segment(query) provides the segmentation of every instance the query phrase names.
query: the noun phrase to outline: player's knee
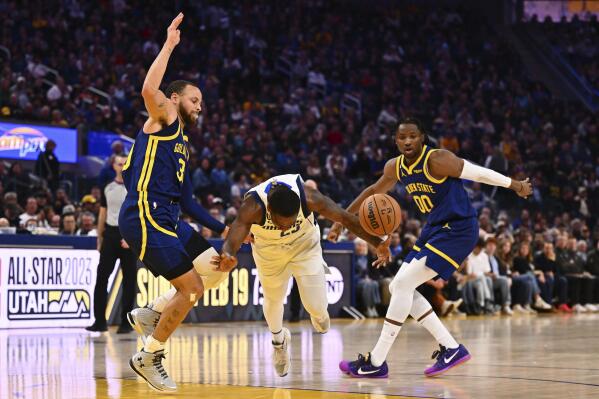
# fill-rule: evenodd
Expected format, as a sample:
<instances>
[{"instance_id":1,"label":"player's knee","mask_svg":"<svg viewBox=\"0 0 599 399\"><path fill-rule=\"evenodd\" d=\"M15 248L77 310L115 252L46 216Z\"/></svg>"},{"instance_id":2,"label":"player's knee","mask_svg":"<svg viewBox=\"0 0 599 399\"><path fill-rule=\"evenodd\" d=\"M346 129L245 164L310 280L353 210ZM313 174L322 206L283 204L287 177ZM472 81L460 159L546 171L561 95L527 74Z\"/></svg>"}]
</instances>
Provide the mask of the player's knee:
<instances>
[{"instance_id":1,"label":"player's knee","mask_svg":"<svg viewBox=\"0 0 599 399\"><path fill-rule=\"evenodd\" d=\"M204 287L201 278L198 277L197 281L192 284L188 287L181 293L188 299L190 303L194 304L203 296L204 292Z\"/></svg>"}]
</instances>

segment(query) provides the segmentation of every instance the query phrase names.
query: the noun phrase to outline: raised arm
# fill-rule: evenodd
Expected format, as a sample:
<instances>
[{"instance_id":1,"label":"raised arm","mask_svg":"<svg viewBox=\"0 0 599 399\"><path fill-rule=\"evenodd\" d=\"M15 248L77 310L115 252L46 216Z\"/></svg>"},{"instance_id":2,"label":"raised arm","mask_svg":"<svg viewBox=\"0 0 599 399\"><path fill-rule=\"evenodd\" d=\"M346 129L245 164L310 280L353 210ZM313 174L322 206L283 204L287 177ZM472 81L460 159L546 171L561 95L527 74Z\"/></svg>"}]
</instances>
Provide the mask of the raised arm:
<instances>
[{"instance_id":1,"label":"raised arm","mask_svg":"<svg viewBox=\"0 0 599 399\"><path fill-rule=\"evenodd\" d=\"M386 162L382 176L373 184L364 189L360 194L350 205L347 209L348 213L355 214L359 211L360 206L365 199L374 194L380 193L384 194L391 190L397 182L396 166L397 158L393 158ZM327 237L327 239L333 242L337 241L343 227L343 223L335 222L332 226Z\"/></svg>"},{"instance_id":2,"label":"raised arm","mask_svg":"<svg viewBox=\"0 0 599 399\"><path fill-rule=\"evenodd\" d=\"M171 53L178 44L180 40L180 32L178 28L183 19L183 14L179 13L171 23L167 29L167 38L161 50L149 69L143 84L141 93L147 110L151 119L163 125L169 123L176 115L176 110L173 104L170 103L164 94L159 88L163 79Z\"/></svg>"},{"instance_id":3,"label":"raised arm","mask_svg":"<svg viewBox=\"0 0 599 399\"><path fill-rule=\"evenodd\" d=\"M304 187L308 209L319 214L332 221L340 223L348 228L352 232L376 248L377 255L378 259L372 264L375 266L384 265L391 257L389 247L390 239L383 241L378 237L370 235L362 228L356 215L350 213L339 206L328 197L324 195L317 190L309 187Z\"/></svg>"},{"instance_id":4,"label":"raised arm","mask_svg":"<svg viewBox=\"0 0 599 399\"><path fill-rule=\"evenodd\" d=\"M252 224L259 224L262 220L264 209L254 199L251 195L247 195L243 201L236 218L231 225L227 237L224 241L220 256L214 256L211 262L215 267L214 270L223 272L227 272L233 269L237 264L237 260L236 255L245 239L250 231Z\"/></svg>"},{"instance_id":5,"label":"raised arm","mask_svg":"<svg viewBox=\"0 0 599 399\"><path fill-rule=\"evenodd\" d=\"M443 179L445 176L470 180L490 185L498 186L512 189L519 196L525 198L532 194L532 187L528 178L522 181L515 180L501 174L490 169L476 165L468 161L458 157L450 151L444 150L436 150L430 156L426 167L434 179Z\"/></svg>"}]
</instances>

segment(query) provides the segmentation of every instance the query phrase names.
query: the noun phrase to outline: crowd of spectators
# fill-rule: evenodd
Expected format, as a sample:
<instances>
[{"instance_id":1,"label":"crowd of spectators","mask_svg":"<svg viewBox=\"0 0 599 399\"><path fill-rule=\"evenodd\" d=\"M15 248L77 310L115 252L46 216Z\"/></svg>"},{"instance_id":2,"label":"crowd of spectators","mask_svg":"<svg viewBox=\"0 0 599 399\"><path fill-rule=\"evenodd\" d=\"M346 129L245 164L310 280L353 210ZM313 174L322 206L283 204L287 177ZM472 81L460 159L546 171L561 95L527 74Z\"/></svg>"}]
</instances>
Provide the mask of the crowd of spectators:
<instances>
[{"instance_id":1,"label":"crowd of spectators","mask_svg":"<svg viewBox=\"0 0 599 399\"><path fill-rule=\"evenodd\" d=\"M145 118L139 92L147 69L160 48L169 21L179 10L185 12L181 43L171 57L165 81L182 78L198 83L204 95L204 111L197 125L190 127L192 177L196 195L214 217L229 223L235 216L244 192L274 174L299 173L317 183L320 189L344 206L381 174L385 161L398 154L392 139L400 116L418 116L428 128L429 142L515 178L531 177L535 192L527 202L506 191L470 183L466 185L480 218L482 243L449 285L436 281L425 287L443 314L459 308L469 313L547 310L553 303L562 310L593 310L588 304L597 303L597 285L589 275L598 275L596 249L599 233L596 217L599 205L599 119L579 105L555 100L543 85L531 79L508 43L471 11L369 3L330 1L191 2L180 10L172 2L111 0L98 3L50 0L23 8L13 1L0 3L2 14L7 16L0 30L0 42L10 53L0 52L0 111L1 117L85 129L110 130L134 138ZM56 170L35 168L30 175L19 162L0 166L2 226L12 226L23 232L60 232L66 234L92 234L104 175L89 193L70 193L57 185ZM367 255L359 242L355 279L366 314L375 315L387 301L385 287L395 269L377 274L364 266ZM393 240L396 269L422 228L408 194L399 184L392 193L405 211L403 228ZM202 228L202 234L210 238L214 233Z\"/></svg>"},{"instance_id":2,"label":"crowd of spectators","mask_svg":"<svg viewBox=\"0 0 599 399\"><path fill-rule=\"evenodd\" d=\"M574 15L569 22L564 16L560 21L555 23L548 19L540 23L535 19L529 22L539 27L548 40L586 82L590 86L599 94L599 23L596 15L591 14L586 18L580 18Z\"/></svg>"}]
</instances>

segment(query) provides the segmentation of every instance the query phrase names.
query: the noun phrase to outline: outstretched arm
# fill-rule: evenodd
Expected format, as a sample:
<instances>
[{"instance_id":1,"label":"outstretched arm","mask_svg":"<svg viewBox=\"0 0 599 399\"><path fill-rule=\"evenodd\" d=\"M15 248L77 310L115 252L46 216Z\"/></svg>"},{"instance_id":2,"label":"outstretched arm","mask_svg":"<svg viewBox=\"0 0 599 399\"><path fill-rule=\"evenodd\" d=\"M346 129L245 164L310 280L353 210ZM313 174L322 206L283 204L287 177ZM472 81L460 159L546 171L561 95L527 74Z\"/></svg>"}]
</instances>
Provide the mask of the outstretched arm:
<instances>
[{"instance_id":1,"label":"outstretched arm","mask_svg":"<svg viewBox=\"0 0 599 399\"><path fill-rule=\"evenodd\" d=\"M516 194L524 198L528 197L532 192L532 187L528 178L522 181L515 180L501 174L490 169L479 166L458 157L450 151L444 150L439 150L432 153L429 158L428 163L425 167L434 178L441 179L447 176L469 180L491 185L509 188L516 192Z\"/></svg>"},{"instance_id":2,"label":"outstretched arm","mask_svg":"<svg viewBox=\"0 0 599 399\"><path fill-rule=\"evenodd\" d=\"M215 219L201 206L197 202L194 197L191 181L191 176L187 172L182 186L181 201L181 207L184 213L186 213L202 225L215 232L222 234L225 230L226 226L222 223Z\"/></svg>"},{"instance_id":3,"label":"outstretched arm","mask_svg":"<svg viewBox=\"0 0 599 399\"><path fill-rule=\"evenodd\" d=\"M250 231L252 224L259 224L262 219L264 209L250 196L246 196L239 210L236 218L231 225L228 235L223 244L221 255L213 257L211 263L215 266L214 270L224 272L228 272L234 268L237 264L236 255L245 239Z\"/></svg>"},{"instance_id":4,"label":"outstretched arm","mask_svg":"<svg viewBox=\"0 0 599 399\"><path fill-rule=\"evenodd\" d=\"M149 69L143 84L141 93L147 110L152 120L164 124L169 122L169 116L174 116L176 113L174 106L170 103L164 94L159 88L165 73L166 69L171 53L180 41L180 32L178 28L183 19L183 14L179 13L171 23L167 30L167 38L161 50Z\"/></svg>"},{"instance_id":5,"label":"outstretched arm","mask_svg":"<svg viewBox=\"0 0 599 399\"><path fill-rule=\"evenodd\" d=\"M368 234L361 226L357 216L348 212L339 206L328 197L324 195L317 190L309 187L304 187L308 209L311 211L316 212L328 219L342 224L355 234L376 248L378 259L372 264L375 266L383 265L391 259L389 247L390 239L384 241L377 237Z\"/></svg>"},{"instance_id":6,"label":"outstretched arm","mask_svg":"<svg viewBox=\"0 0 599 399\"><path fill-rule=\"evenodd\" d=\"M393 188L393 186L397 183L396 164L397 157L387 161L384 168L383 174L376 182L365 189L359 195L350 205L346 210L353 215L357 213L363 201L373 194L382 193L382 194L386 193ZM343 223L335 222L331 228L329 233L327 239L331 241L336 242L340 234L343 227Z\"/></svg>"}]
</instances>

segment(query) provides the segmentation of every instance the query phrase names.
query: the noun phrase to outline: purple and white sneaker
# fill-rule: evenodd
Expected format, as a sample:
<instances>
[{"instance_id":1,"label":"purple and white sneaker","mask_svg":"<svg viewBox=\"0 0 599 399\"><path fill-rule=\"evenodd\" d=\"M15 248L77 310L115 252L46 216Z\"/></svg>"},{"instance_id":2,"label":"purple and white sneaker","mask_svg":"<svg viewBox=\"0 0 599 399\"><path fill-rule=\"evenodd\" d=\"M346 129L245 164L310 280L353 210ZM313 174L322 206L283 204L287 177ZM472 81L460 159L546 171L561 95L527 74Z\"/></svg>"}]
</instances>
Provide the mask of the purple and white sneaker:
<instances>
[{"instance_id":1,"label":"purple and white sneaker","mask_svg":"<svg viewBox=\"0 0 599 399\"><path fill-rule=\"evenodd\" d=\"M357 361L348 361L344 360L339 363L339 367L342 372L346 373L355 378L388 378L388 367L386 361L379 367L372 365L370 358L370 352L365 356L359 353Z\"/></svg>"},{"instance_id":2,"label":"purple and white sneaker","mask_svg":"<svg viewBox=\"0 0 599 399\"><path fill-rule=\"evenodd\" d=\"M441 374L458 365L470 360L471 356L465 347L460 344L458 348L450 349L439 344L440 349L433 352L432 359L436 359L436 363L425 370L424 373L427 377L432 377Z\"/></svg>"}]
</instances>

